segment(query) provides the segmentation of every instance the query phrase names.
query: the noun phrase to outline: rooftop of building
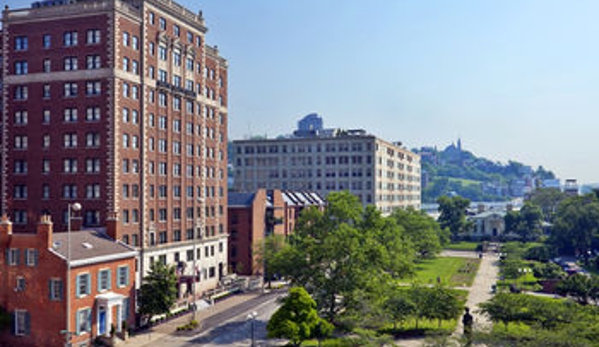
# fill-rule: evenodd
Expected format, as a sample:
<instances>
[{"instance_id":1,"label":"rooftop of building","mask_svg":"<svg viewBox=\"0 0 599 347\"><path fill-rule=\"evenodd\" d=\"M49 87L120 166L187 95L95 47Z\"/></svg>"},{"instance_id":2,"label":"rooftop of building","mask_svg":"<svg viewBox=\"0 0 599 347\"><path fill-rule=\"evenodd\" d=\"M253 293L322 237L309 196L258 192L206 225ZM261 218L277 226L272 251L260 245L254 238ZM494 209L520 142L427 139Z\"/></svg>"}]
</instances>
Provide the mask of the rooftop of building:
<instances>
[{"instance_id":1,"label":"rooftop of building","mask_svg":"<svg viewBox=\"0 0 599 347\"><path fill-rule=\"evenodd\" d=\"M325 205L326 203L325 199L321 197L318 193L309 191L295 191L284 190L282 193L284 201L289 205L300 206L321 205Z\"/></svg>"},{"instance_id":2,"label":"rooftop of building","mask_svg":"<svg viewBox=\"0 0 599 347\"><path fill-rule=\"evenodd\" d=\"M90 263L113 259L134 257L137 254L135 250L121 242L112 239L102 232L93 230L81 230L83 231L69 232L53 233L52 238L52 250L62 258L67 259L68 253L68 245L70 241L70 260L75 263Z\"/></svg>"},{"instance_id":3,"label":"rooftop of building","mask_svg":"<svg viewBox=\"0 0 599 347\"><path fill-rule=\"evenodd\" d=\"M228 195L228 207L247 207L251 206L252 203L256 194L256 193L233 192L229 192Z\"/></svg>"}]
</instances>

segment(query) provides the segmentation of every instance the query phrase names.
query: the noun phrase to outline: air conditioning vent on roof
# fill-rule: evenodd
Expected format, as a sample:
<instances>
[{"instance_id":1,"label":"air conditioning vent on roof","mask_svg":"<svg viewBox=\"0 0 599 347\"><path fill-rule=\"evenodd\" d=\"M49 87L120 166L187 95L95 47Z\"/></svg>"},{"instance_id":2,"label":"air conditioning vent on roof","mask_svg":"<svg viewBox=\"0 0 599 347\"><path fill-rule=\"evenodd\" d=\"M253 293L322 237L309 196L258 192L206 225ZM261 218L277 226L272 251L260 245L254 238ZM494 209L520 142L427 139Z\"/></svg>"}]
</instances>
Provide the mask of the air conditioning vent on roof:
<instances>
[{"instance_id":1,"label":"air conditioning vent on roof","mask_svg":"<svg viewBox=\"0 0 599 347\"><path fill-rule=\"evenodd\" d=\"M85 242L84 243L83 241L82 246L87 249L92 249L93 247L93 245L89 243Z\"/></svg>"}]
</instances>

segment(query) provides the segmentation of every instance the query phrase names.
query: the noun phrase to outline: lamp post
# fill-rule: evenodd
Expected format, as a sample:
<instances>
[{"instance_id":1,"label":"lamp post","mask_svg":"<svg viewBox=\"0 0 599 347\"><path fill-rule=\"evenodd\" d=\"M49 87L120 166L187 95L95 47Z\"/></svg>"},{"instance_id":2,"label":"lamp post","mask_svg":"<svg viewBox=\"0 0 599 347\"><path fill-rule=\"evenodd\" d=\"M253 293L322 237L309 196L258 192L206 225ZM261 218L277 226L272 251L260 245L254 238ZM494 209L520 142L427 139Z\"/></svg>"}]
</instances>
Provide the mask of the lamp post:
<instances>
[{"instance_id":1,"label":"lamp post","mask_svg":"<svg viewBox=\"0 0 599 347\"><path fill-rule=\"evenodd\" d=\"M70 321L71 299L70 300L71 286L71 224L72 212L79 211L83 208L80 203L71 203L73 204L68 204L67 219L67 277L66 308L66 330L65 334L66 340L65 346L70 347L71 343L72 331Z\"/></svg>"},{"instance_id":2,"label":"lamp post","mask_svg":"<svg viewBox=\"0 0 599 347\"><path fill-rule=\"evenodd\" d=\"M192 316L192 320L196 320L196 313L197 309L196 305L197 301L197 281L202 274L198 274L197 265L197 260L198 256L197 251L197 243L202 231L203 223L198 223L198 219L197 217L198 213L197 204L194 212L195 219L194 217L193 236L193 271L192 292L192 296L193 304L192 309L193 311ZM199 195L196 201L201 203L203 200ZM201 209L202 211L202 207L200 204Z\"/></svg>"},{"instance_id":3,"label":"lamp post","mask_svg":"<svg viewBox=\"0 0 599 347\"><path fill-rule=\"evenodd\" d=\"M249 314L248 315L247 317L251 324L250 327L251 343L250 347L255 347L254 330L254 324L256 317L257 319L258 313L255 311L254 311Z\"/></svg>"}]
</instances>

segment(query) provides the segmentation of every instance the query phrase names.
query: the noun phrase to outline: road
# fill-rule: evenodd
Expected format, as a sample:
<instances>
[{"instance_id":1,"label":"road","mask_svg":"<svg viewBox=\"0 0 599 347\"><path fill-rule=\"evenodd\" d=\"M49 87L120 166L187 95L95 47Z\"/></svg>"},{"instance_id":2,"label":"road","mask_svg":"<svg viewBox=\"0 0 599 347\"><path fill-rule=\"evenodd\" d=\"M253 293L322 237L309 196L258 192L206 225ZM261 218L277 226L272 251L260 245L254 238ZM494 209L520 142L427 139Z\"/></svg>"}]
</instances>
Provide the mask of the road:
<instances>
[{"instance_id":1,"label":"road","mask_svg":"<svg viewBox=\"0 0 599 347\"><path fill-rule=\"evenodd\" d=\"M229 346L251 346L252 321L248 319L248 315L254 311L258 314L253 323L255 346L266 346L266 324L279 305L277 299L282 296L285 292L272 292L272 293L257 297L254 299L241 303L226 310L206 318L202 323L200 331L193 336L177 335L167 336L161 339L154 341L150 346L179 347L206 346L212 347ZM268 345L273 345L273 341L269 340Z\"/></svg>"}]
</instances>

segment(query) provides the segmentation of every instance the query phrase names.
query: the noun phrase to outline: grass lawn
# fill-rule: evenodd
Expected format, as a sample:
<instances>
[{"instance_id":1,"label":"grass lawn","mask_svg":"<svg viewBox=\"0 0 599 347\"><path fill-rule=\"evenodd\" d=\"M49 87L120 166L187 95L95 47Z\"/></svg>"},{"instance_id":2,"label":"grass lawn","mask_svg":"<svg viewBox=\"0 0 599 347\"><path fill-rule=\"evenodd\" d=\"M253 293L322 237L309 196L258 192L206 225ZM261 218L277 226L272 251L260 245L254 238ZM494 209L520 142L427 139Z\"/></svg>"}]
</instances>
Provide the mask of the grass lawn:
<instances>
[{"instance_id":1,"label":"grass lawn","mask_svg":"<svg viewBox=\"0 0 599 347\"><path fill-rule=\"evenodd\" d=\"M445 249L449 250L468 251L476 251L476 249L480 243L478 242L473 242L461 241L463 242L451 243L445 246Z\"/></svg>"},{"instance_id":2,"label":"grass lawn","mask_svg":"<svg viewBox=\"0 0 599 347\"><path fill-rule=\"evenodd\" d=\"M456 257L439 257L437 258L423 261L417 264L417 270L413 282L424 284L436 284L439 277L442 284L453 286L470 286L478 269L480 263L480 259L476 259Z\"/></svg>"}]
</instances>

